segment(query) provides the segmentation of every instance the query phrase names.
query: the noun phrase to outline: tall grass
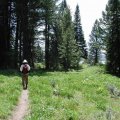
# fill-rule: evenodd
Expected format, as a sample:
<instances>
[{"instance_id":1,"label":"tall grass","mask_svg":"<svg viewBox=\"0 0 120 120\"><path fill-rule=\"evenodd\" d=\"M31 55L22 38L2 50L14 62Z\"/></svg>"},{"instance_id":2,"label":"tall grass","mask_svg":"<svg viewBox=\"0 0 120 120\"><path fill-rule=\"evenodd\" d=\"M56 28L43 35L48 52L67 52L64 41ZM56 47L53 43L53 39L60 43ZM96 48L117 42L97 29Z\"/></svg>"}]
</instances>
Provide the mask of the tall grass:
<instances>
[{"instance_id":1,"label":"tall grass","mask_svg":"<svg viewBox=\"0 0 120 120\"><path fill-rule=\"evenodd\" d=\"M2 120L7 119L7 118L10 114L14 107L17 103L20 93L21 89L20 82L21 84L20 77L16 75L18 75L19 74L14 71L10 72L11 71L0 71L0 120Z\"/></svg>"},{"instance_id":2,"label":"tall grass","mask_svg":"<svg viewBox=\"0 0 120 120\"><path fill-rule=\"evenodd\" d=\"M120 78L106 74L103 66L87 67L85 65L85 69L79 70L81 71L63 72L53 72L35 71L31 72L29 76L29 83L28 87L29 91L29 99L30 103L29 105L30 111L28 115L27 115L25 119L28 120L120 120ZM14 107L17 103L22 89L21 83L21 79L18 73L14 71L0 71L0 120L2 120L7 119Z\"/></svg>"},{"instance_id":3,"label":"tall grass","mask_svg":"<svg viewBox=\"0 0 120 120\"><path fill-rule=\"evenodd\" d=\"M113 98L107 88L107 86L111 84L116 86L119 90L120 88L120 78L115 77L105 73L103 67L89 67L80 71L68 72L49 72L37 74L31 72L31 76L29 78L29 89L30 97L29 95L30 103L30 110L31 110L29 114L26 118L26 120L111 120L109 119L119 120L120 116L120 101L119 97L117 98Z\"/></svg>"}]
</instances>

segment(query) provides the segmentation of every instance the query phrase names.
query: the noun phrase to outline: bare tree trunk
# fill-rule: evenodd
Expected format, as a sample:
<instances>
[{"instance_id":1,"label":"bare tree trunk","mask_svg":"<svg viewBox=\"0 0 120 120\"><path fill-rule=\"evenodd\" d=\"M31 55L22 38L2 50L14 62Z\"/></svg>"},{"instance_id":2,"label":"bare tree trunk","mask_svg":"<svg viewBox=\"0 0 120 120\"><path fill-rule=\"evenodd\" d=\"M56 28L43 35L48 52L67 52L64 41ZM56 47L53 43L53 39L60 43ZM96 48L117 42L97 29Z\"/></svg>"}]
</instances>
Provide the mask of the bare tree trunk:
<instances>
[{"instance_id":1,"label":"bare tree trunk","mask_svg":"<svg viewBox=\"0 0 120 120\"><path fill-rule=\"evenodd\" d=\"M17 15L17 22L16 29L16 33L15 46L15 57L14 60L15 58L14 64L15 62L15 68L19 67L18 66L18 45L19 33L19 23L20 25L19 21L19 17Z\"/></svg>"},{"instance_id":2,"label":"bare tree trunk","mask_svg":"<svg viewBox=\"0 0 120 120\"><path fill-rule=\"evenodd\" d=\"M23 0L23 7L22 22L22 26L23 30L22 28L23 34L23 59L27 59L30 64L31 62L31 42L29 38L29 34L28 23L28 0Z\"/></svg>"},{"instance_id":3,"label":"bare tree trunk","mask_svg":"<svg viewBox=\"0 0 120 120\"><path fill-rule=\"evenodd\" d=\"M5 1L0 1L0 8L1 6L0 10L1 8L0 17L1 17L0 24L0 68L7 68L8 66L8 56L9 46L8 48L9 44L9 34L8 30L9 32L8 25L8 0L3 0Z\"/></svg>"},{"instance_id":4,"label":"bare tree trunk","mask_svg":"<svg viewBox=\"0 0 120 120\"><path fill-rule=\"evenodd\" d=\"M49 70L49 26L47 22L47 20L45 20L45 69L48 70Z\"/></svg>"}]
</instances>

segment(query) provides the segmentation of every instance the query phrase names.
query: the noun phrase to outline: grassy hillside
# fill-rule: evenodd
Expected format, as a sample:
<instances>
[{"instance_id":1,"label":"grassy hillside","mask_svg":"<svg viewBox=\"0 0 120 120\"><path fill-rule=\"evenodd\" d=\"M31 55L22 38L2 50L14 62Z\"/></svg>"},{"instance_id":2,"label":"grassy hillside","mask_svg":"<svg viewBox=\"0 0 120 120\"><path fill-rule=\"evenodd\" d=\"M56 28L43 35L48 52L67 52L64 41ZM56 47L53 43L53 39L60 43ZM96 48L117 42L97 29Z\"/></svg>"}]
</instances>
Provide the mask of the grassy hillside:
<instances>
[{"instance_id":1,"label":"grassy hillside","mask_svg":"<svg viewBox=\"0 0 120 120\"><path fill-rule=\"evenodd\" d=\"M30 113L27 117L26 120L39 120L37 119L44 120L112 120L110 119L116 120L120 120L120 78L113 76L104 73L104 68L102 67L89 67L77 72L76 71L68 72L59 72L35 73L31 73L31 75L29 78L30 82L29 87L29 93L30 97L29 98L31 103L30 108L31 109Z\"/></svg>"}]
</instances>

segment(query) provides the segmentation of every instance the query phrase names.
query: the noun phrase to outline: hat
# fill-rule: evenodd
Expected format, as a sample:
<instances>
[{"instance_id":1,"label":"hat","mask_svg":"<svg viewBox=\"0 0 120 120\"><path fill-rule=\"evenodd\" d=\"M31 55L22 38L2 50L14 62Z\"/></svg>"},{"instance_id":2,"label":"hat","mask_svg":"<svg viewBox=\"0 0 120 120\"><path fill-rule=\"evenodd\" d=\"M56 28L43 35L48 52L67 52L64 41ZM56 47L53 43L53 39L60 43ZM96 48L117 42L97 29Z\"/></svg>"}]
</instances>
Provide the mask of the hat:
<instances>
[{"instance_id":1,"label":"hat","mask_svg":"<svg viewBox=\"0 0 120 120\"><path fill-rule=\"evenodd\" d=\"M23 63L28 63L27 60L23 60Z\"/></svg>"}]
</instances>

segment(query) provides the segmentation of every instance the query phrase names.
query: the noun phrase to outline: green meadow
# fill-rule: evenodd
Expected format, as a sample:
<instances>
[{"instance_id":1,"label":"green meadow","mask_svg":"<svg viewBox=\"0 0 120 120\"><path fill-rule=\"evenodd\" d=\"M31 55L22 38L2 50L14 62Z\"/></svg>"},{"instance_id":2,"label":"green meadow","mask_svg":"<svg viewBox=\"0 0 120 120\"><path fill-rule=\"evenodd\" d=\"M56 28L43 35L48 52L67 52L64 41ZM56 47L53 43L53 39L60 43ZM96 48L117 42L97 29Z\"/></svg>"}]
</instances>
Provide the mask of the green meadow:
<instances>
[{"instance_id":1,"label":"green meadow","mask_svg":"<svg viewBox=\"0 0 120 120\"><path fill-rule=\"evenodd\" d=\"M10 114L12 110L13 110L15 105L17 104L19 96L20 96L21 92L21 83L20 85L21 81L19 80L21 80L17 72L12 70L8 71L0 71L0 120L2 120L7 119L7 118Z\"/></svg>"},{"instance_id":2,"label":"green meadow","mask_svg":"<svg viewBox=\"0 0 120 120\"><path fill-rule=\"evenodd\" d=\"M120 120L120 78L105 73L104 68L103 66L99 66L89 67L88 66L78 71L60 72L53 72L35 71L31 72L29 76L29 84L28 88L29 92L29 113L25 118L25 120ZM8 115L9 115L16 104L18 100L20 93L22 89L21 84L21 80L20 76L16 73L11 75L4 72L0 74L0 120L2 119L6 119Z\"/></svg>"}]
</instances>

